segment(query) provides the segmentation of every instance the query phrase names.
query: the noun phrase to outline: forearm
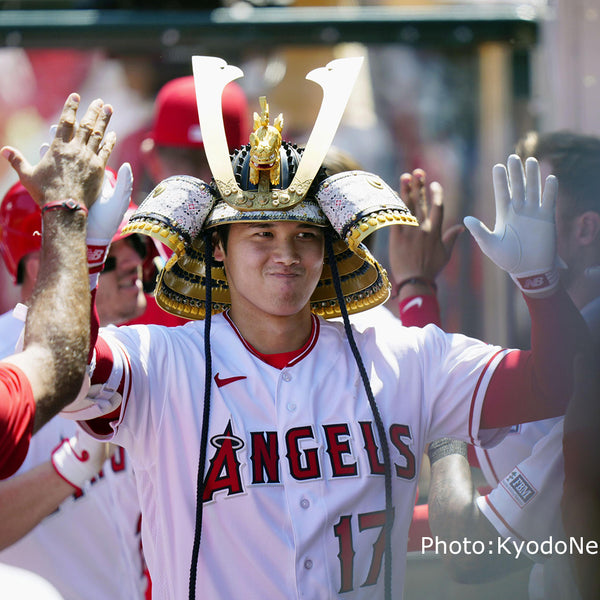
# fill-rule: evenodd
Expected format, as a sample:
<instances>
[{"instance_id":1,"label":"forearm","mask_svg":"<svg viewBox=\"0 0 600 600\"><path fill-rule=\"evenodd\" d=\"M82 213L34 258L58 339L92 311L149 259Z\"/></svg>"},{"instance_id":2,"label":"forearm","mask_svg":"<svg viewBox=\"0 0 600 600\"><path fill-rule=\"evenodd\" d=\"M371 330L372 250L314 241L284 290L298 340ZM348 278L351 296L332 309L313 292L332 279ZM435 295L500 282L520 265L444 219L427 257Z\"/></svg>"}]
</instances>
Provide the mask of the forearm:
<instances>
[{"instance_id":1,"label":"forearm","mask_svg":"<svg viewBox=\"0 0 600 600\"><path fill-rule=\"evenodd\" d=\"M86 230L86 215L80 211L51 210L43 216L43 239L38 280L32 297L25 330L25 349L34 348L41 359L27 368L37 404L34 430L36 430L76 396L83 379L89 343L89 298L85 234Z\"/></svg>"},{"instance_id":2,"label":"forearm","mask_svg":"<svg viewBox=\"0 0 600 600\"><path fill-rule=\"evenodd\" d=\"M8 160L17 173L21 182L42 210L42 246L36 286L32 295L25 331L25 355L11 357L29 378L36 403L34 431L75 398L83 380L89 341L89 293L87 272L86 231L88 210L100 193L107 162L116 140L114 133L104 135L113 110L99 99L92 102L81 120L77 116L80 97L71 93L66 101L53 139L37 165L32 166L18 149L7 146L0 149L0 154ZM110 207L96 221L106 222L112 212L120 219L124 211L112 210L111 196L104 204ZM121 189L123 199L129 196L131 180L129 176Z\"/></svg>"},{"instance_id":3,"label":"forearm","mask_svg":"<svg viewBox=\"0 0 600 600\"><path fill-rule=\"evenodd\" d=\"M461 539L466 535L471 538L471 528L477 517L475 500L476 494L471 478L470 468L466 459L458 454L451 454L436 461L431 467L431 478L428 498L429 510L429 520L432 533L447 542Z\"/></svg>"},{"instance_id":4,"label":"forearm","mask_svg":"<svg viewBox=\"0 0 600 600\"><path fill-rule=\"evenodd\" d=\"M57 474L50 460L34 468L27 472L4 481L0 482L0 551L22 538L58 507L68 496L74 492L74 488Z\"/></svg>"},{"instance_id":5,"label":"forearm","mask_svg":"<svg viewBox=\"0 0 600 600\"><path fill-rule=\"evenodd\" d=\"M466 551L461 553L447 552L442 557L454 580L464 583L474 583L492 580L530 565L529 559L517 560L513 557L507 558L497 554L468 552L475 542L483 544L486 549L496 547L499 534L481 512L475 501L478 495L473 484L470 467L466 455L466 444L464 453L450 453L432 462L429 495L429 520L432 534L449 545L453 541L458 541ZM456 444L465 444L452 440Z\"/></svg>"}]
</instances>

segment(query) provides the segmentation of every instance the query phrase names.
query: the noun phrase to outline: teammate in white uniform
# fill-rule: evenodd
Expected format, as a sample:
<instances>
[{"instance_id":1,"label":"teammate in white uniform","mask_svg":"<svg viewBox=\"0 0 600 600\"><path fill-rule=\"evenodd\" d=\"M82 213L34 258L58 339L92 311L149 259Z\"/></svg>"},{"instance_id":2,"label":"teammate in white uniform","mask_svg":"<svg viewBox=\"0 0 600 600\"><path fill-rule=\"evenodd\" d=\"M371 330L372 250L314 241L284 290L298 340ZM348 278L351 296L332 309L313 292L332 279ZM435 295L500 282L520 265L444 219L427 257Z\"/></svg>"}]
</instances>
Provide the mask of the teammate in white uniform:
<instances>
[{"instance_id":1,"label":"teammate in white uniform","mask_svg":"<svg viewBox=\"0 0 600 600\"><path fill-rule=\"evenodd\" d=\"M141 549L140 510L131 463L122 448L114 448L111 457L105 462L105 445L87 438L73 421L57 417L47 423L32 440L26 459L14 477L0 483L0 519L4 524L0 538L0 563L33 571L54 585L66 600L143 599L148 583ZM21 300L27 302L36 279L40 244L41 216L39 208L22 185L18 182L7 192L0 207L0 252L16 283L21 284ZM121 235L122 223L115 235L108 255L113 268L100 276L101 286L97 300L100 322L105 325L112 320L123 321L143 313L145 302L139 277L142 260L128 240ZM0 317L4 356L13 353L24 324L25 305L17 305L16 317L11 310ZM87 450L87 461L72 459ZM126 205L130 191L125 189L123 201Z\"/></svg>"},{"instance_id":2,"label":"teammate in white uniform","mask_svg":"<svg viewBox=\"0 0 600 600\"><path fill-rule=\"evenodd\" d=\"M564 541L566 537L562 524L560 505L563 491L564 469L562 449L563 417L559 417L515 426L499 445L489 449L476 448L478 461L487 482L493 489L488 495L476 497L477 506L493 527L492 531L519 543L531 541L545 546L546 553L530 557L537 561L530 576L529 599L579 598L568 563L572 550L560 556L552 543L548 554L549 541ZM597 325L597 308L600 295L600 280L589 275L589 270L597 265L600 258L600 212L594 183L600 168L600 138L557 132L546 134L529 134L520 143L519 151L523 159L532 155L538 157L544 170L557 174L560 186L557 207L557 246L566 268L560 274L570 295L585 319L595 341L600 340L600 329ZM462 578L478 581L485 577L485 570L490 569L487 577L497 576L505 568L517 567L520 563L514 560L481 563L472 560L468 569L463 571ZM467 478L462 480L459 470L451 473L438 464L434 469L434 492L444 476L457 490L471 488L468 471L461 471ZM475 538L480 534L471 522L465 534ZM441 515L448 520L453 517L442 509ZM463 509L460 500L455 510L460 513ZM459 491L455 497L463 499L467 497ZM460 526L455 533L460 537Z\"/></svg>"},{"instance_id":3,"label":"teammate in white uniform","mask_svg":"<svg viewBox=\"0 0 600 600\"><path fill-rule=\"evenodd\" d=\"M510 188L504 167L494 169L499 220L492 234L473 218L467 223L488 255L509 271L527 295L534 323L532 363L518 362L527 355L498 348L460 335L448 335L435 327L353 331L356 348L351 348L350 326L325 321L310 311L333 317L344 311L338 299L355 312L388 299L388 279L360 242L361 234L382 224L414 222L395 193L374 175L359 172L326 178L315 191L295 197L301 179L291 179L296 170L313 179L326 151L308 142L302 162L291 145L267 153L283 122L279 117L270 126L266 101L256 119L251 151L246 147L233 156L237 181L223 179L231 165L215 148L227 148L219 132L219 118L208 109L233 69L215 58L193 62L205 104L199 108L203 138L218 190L191 178L174 178L159 185L133 216L130 227L168 238L179 253L158 278L157 297L164 307L200 318L208 314L209 290L217 316L180 327L139 326L104 329L96 344L91 407L84 402L69 408L96 437L123 445L133 460L143 516L142 537L156 598L348 598L399 597L403 586L405 551L421 456L428 441L446 434L481 444L497 442L513 419L534 418L564 410L564 396L556 386L569 386L546 367L560 354L568 377L570 359L586 333L554 276L553 177L547 180L543 203L536 161L527 164L527 182L518 157L509 158ZM314 75L329 97L348 85L347 61L336 61ZM215 268L206 270L215 280L213 288L204 278L204 251L213 230ZM527 247L516 261L514 243L527 245L527 232L539 237L535 250ZM533 362L538 380L551 383L548 389L531 392ZM548 317L546 309L570 322L538 327ZM518 403L510 404L499 392L511 386ZM348 226L348 236L331 244L332 225L339 234ZM279 202L294 198L294 207L279 211ZM282 189L273 194L268 183L280 179ZM323 266L325 248L331 258L328 272ZM504 238L504 227L511 227L516 237ZM253 211L243 212L235 208L238 200ZM254 167L259 185L251 187ZM554 335L560 333L562 344L553 344Z\"/></svg>"},{"instance_id":4,"label":"teammate in white uniform","mask_svg":"<svg viewBox=\"0 0 600 600\"><path fill-rule=\"evenodd\" d=\"M38 280L33 293L31 312L27 320L25 350L2 360L4 394L2 398L1 455L2 478L12 475L20 465L27 452L31 436L75 396L83 379L87 352L86 341L89 336L89 293L87 281L86 246L86 224L89 208L93 203L101 186L104 169L115 140L114 134L109 134L103 139L106 126L112 113L111 107L97 100L92 103L82 119L80 129L73 129L80 98L73 93L66 101L55 136L44 159L33 168L14 148L4 147L0 152L19 172L21 179L42 208L44 228ZM62 598L55 588L38 576L25 570L0 564L1 596L6 600L19 598L54 599ZM0 532L13 525L3 520L0 526ZM27 507L21 503L21 509L27 512Z\"/></svg>"}]
</instances>

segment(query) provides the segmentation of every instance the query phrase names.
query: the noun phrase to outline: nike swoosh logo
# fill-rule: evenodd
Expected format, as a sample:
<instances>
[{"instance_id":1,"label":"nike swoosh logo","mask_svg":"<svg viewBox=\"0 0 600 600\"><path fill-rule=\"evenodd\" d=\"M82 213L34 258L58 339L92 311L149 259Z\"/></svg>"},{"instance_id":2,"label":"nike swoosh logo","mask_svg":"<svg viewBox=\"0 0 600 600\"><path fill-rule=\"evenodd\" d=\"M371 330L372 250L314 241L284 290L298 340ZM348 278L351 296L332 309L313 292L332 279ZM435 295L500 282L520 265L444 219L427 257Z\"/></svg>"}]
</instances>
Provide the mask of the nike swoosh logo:
<instances>
[{"instance_id":1,"label":"nike swoosh logo","mask_svg":"<svg viewBox=\"0 0 600 600\"><path fill-rule=\"evenodd\" d=\"M414 298L406 304L403 308L403 312L404 312L414 307L419 308L421 307L423 303L423 299L419 296Z\"/></svg>"},{"instance_id":2,"label":"nike swoosh logo","mask_svg":"<svg viewBox=\"0 0 600 600\"><path fill-rule=\"evenodd\" d=\"M219 388L239 380L242 380L248 378L245 376L236 376L225 378L220 378L219 373L217 373L214 377L215 382Z\"/></svg>"}]
</instances>

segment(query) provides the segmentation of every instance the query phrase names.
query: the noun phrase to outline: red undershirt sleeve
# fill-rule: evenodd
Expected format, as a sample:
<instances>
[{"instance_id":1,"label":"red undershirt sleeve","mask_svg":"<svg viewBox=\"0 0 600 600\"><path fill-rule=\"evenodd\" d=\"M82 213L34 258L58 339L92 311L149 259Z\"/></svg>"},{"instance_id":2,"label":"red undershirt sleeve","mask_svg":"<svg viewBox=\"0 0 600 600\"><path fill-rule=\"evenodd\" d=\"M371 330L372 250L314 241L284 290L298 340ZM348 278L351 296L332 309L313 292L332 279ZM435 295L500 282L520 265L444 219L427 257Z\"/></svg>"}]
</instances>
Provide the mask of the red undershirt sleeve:
<instances>
[{"instance_id":1,"label":"red undershirt sleeve","mask_svg":"<svg viewBox=\"0 0 600 600\"><path fill-rule=\"evenodd\" d=\"M113 358L111 349L108 345L99 335L99 318L95 302L96 288L91 293L91 315L90 338L90 352L88 361L91 361L94 354L96 363L94 371L91 378L91 384L101 384L107 381L113 368ZM110 423L118 419L121 411L121 406L110 413L98 418L87 421L88 426L95 432L102 435L109 435L112 431ZM119 393L123 394L124 384L122 380L118 388Z\"/></svg>"},{"instance_id":2,"label":"red undershirt sleeve","mask_svg":"<svg viewBox=\"0 0 600 600\"><path fill-rule=\"evenodd\" d=\"M399 303L399 316L403 325L408 327L413 326L420 327L424 327L428 324L434 324L441 328L441 320L439 303L436 295L419 295L407 297Z\"/></svg>"},{"instance_id":3,"label":"red undershirt sleeve","mask_svg":"<svg viewBox=\"0 0 600 600\"><path fill-rule=\"evenodd\" d=\"M534 299L524 295L531 317L531 351L516 351L509 352L496 369L490 380L483 403L480 428L498 428L520 423L560 416L564 414L572 392L574 356L578 353L591 350L591 338L585 322L561 285L554 294L546 298Z\"/></svg>"}]
</instances>

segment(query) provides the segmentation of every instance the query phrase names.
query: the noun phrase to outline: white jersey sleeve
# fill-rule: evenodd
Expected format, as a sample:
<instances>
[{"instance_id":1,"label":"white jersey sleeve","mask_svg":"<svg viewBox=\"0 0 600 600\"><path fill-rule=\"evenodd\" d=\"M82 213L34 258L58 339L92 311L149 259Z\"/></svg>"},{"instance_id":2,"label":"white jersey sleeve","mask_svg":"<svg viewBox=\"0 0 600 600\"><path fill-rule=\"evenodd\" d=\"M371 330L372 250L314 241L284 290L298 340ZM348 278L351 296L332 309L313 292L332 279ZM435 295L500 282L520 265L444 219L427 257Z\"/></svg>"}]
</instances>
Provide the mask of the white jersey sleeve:
<instances>
[{"instance_id":1,"label":"white jersey sleeve","mask_svg":"<svg viewBox=\"0 0 600 600\"><path fill-rule=\"evenodd\" d=\"M145 566L141 550L140 511L133 471L128 457L122 448L117 448L112 458L106 461L100 473L83 487L80 493L76 491L61 503L59 507L25 536L0 553L0 562L33 571L53 584L66 600L86 598L86 600L140 600L144 598L147 581L144 571ZM56 416L33 436L28 454L17 475L48 461L53 450L61 440L73 436L78 426L71 421Z\"/></svg>"},{"instance_id":2,"label":"white jersey sleeve","mask_svg":"<svg viewBox=\"0 0 600 600\"><path fill-rule=\"evenodd\" d=\"M562 442L563 420L559 419L549 433L541 438L534 447L531 455L514 467L487 496L480 496L477 501L481 511L503 537L524 541L532 540L539 543L550 538L561 539L564 535L561 525L560 502L564 477L564 467L561 449Z\"/></svg>"},{"instance_id":3,"label":"white jersey sleeve","mask_svg":"<svg viewBox=\"0 0 600 600\"><path fill-rule=\"evenodd\" d=\"M479 465L488 485L493 488L507 475L511 472L516 465L530 456L535 446L543 437L549 433L557 422L562 421L562 416L550 419L530 422L513 426L509 430L505 438L498 444L489 448L475 447L475 451Z\"/></svg>"},{"instance_id":4,"label":"white jersey sleeve","mask_svg":"<svg viewBox=\"0 0 600 600\"><path fill-rule=\"evenodd\" d=\"M564 476L564 467L562 451L563 419L559 418L549 432L540 438L529 456L510 471L488 495L478 497L477 503L483 514L515 552L517 547L536 562L531 572L529 583L529 600L580 600L569 563L569 556L585 547L587 540L573 540L566 537L562 525L560 506Z\"/></svg>"}]
</instances>

